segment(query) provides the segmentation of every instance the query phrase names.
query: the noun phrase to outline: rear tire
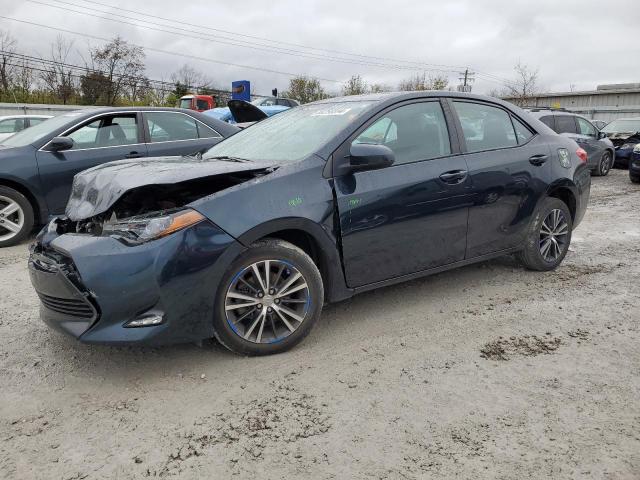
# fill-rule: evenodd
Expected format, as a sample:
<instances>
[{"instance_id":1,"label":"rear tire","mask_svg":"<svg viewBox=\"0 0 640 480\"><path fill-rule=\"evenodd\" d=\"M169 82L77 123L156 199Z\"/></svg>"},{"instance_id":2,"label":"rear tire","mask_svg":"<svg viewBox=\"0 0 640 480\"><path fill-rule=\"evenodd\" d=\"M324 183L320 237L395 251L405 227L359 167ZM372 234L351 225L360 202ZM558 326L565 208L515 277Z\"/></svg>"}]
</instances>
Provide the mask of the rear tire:
<instances>
[{"instance_id":1,"label":"rear tire","mask_svg":"<svg viewBox=\"0 0 640 480\"><path fill-rule=\"evenodd\" d=\"M613 162L612 156L610 152L606 150L603 154L596 168L592 173L596 176L606 176L610 172Z\"/></svg>"},{"instance_id":2,"label":"rear tire","mask_svg":"<svg viewBox=\"0 0 640 480\"><path fill-rule=\"evenodd\" d=\"M542 203L535 214L529 229L523 250L519 252L518 257L522 264L529 269L537 271L548 271L553 270L561 264L568 251L571 239L573 224L571 214L566 204L558 198L548 197Z\"/></svg>"},{"instance_id":3,"label":"rear tire","mask_svg":"<svg viewBox=\"0 0 640 480\"><path fill-rule=\"evenodd\" d=\"M222 279L216 298L213 325L215 335L219 342L235 353L253 356L275 354L291 349L305 338L319 319L324 301L323 283L319 270L311 258L301 249L287 242L276 239L265 239L255 243L232 263Z\"/></svg>"},{"instance_id":4,"label":"rear tire","mask_svg":"<svg viewBox=\"0 0 640 480\"><path fill-rule=\"evenodd\" d=\"M0 248L11 246L17 244L26 238L34 227L34 213L31 204L25 196L19 192L9 187L0 186Z\"/></svg>"}]
</instances>

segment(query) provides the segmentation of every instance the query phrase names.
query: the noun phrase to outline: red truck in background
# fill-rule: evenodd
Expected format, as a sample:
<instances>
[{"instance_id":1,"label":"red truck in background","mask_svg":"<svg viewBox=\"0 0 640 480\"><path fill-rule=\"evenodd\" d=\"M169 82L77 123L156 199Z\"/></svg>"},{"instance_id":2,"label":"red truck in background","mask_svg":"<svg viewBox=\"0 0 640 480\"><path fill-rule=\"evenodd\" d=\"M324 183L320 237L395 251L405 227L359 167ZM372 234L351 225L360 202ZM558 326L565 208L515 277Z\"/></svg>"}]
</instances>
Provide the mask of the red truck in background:
<instances>
[{"instance_id":1,"label":"red truck in background","mask_svg":"<svg viewBox=\"0 0 640 480\"><path fill-rule=\"evenodd\" d=\"M194 95L190 94L181 97L178 103L177 107L182 108L194 110L200 112L207 110L212 109L216 107L216 97L209 95Z\"/></svg>"}]
</instances>

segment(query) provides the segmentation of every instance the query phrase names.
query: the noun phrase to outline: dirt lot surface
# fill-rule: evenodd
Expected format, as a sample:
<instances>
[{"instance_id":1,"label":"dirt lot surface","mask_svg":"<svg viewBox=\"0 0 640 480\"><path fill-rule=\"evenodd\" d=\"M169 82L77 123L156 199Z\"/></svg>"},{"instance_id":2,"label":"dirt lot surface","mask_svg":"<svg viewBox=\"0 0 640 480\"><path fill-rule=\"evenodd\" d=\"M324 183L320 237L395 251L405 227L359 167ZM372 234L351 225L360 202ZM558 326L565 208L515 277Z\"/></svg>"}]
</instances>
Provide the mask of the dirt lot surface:
<instances>
[{"instance_id":1,"label":"dirt lot surface","mask_svg":"<svg viewBox=\"0 0 640 480\"><path fill-rule=\"evenodd\" d=\"M372 292L327 308L316 330L294 351L274 357L253 359L234 356L215 344L151 349L86 346L49 330L38 319L38 302L27 277L27 244L0 251L0 477L25 479L184 478L314 478L325 479L466 478L507 479L587 478L640 479L640 187L630 184L625 171L615 170L606 178L593 178L592 201L585 220L574 235L573 246L561 269L545 274L525 271L509 257Z\"/></svg>"}]
</instances>

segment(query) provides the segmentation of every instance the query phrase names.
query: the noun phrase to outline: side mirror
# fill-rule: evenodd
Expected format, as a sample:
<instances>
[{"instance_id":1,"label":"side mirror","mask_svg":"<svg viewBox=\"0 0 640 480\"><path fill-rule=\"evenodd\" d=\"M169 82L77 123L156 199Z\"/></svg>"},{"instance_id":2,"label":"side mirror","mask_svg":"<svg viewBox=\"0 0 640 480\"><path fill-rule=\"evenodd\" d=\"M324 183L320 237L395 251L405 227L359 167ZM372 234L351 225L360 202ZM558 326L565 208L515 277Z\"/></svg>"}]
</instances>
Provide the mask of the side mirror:
<instances>
[{"instance_id":1,"label":"side mirror","mask_svg":"<svg viewBox=\"0 0 640 480\"><path fill-rule=\"evenodd\" d=\"M373 144L352 144L350 150L350 155L345 159L349 161L344 163L341 169L343 174L352 173L363 171L380 169L388 167L394 164L395 160L395 154L391 149L383 145Z\"/></svg>"},{"instance_id":2,"label":"side mirror","mask_svg":"<svg viewBox=\"0 0 640 480\"><path fill-rule=\"evenodd\" d=\"M598 139L602 139L607 138L607 137L606 133L602 132L603 131L598 131L597 137Z\"/></svg>"},{"instance_id":3,"label":"side mirror","mask_svg":"<svg viewBox=\"0 0 640 480\"><path fill-rule=\"evenodd\" d=\"M70 149L73 147L74 143L73 139L66 137L55 137L49 142L48 149L51 151L62 151Z\"/></svg>"}]
</instances>

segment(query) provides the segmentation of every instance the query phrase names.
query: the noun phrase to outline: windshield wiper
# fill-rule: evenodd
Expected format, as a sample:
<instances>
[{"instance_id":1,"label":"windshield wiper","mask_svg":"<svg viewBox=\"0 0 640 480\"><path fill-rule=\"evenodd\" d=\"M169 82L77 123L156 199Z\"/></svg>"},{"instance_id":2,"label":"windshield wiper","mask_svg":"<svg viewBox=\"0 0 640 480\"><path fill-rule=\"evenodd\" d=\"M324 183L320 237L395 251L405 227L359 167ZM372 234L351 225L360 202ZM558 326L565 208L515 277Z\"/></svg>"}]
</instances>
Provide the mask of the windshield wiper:
<instances>
[{"instance_id":1,"label":"windshield wiper","mask_svg":"<svg viewBox=\"0 0 640 480\"><path fill-rule=\"evenodd\" d=\"M230 156L223 156L225 155L221 156L206 157L207 160L218 160L234 162L243 163L251 162L250 160L242 158Z\"/></svg>"}]
</instances>

